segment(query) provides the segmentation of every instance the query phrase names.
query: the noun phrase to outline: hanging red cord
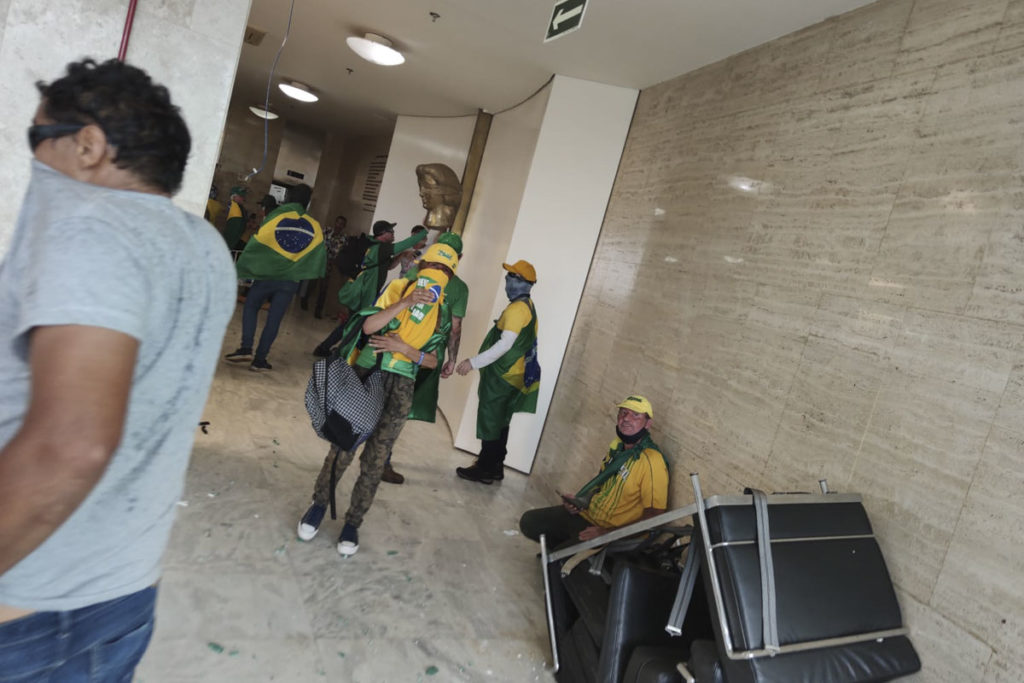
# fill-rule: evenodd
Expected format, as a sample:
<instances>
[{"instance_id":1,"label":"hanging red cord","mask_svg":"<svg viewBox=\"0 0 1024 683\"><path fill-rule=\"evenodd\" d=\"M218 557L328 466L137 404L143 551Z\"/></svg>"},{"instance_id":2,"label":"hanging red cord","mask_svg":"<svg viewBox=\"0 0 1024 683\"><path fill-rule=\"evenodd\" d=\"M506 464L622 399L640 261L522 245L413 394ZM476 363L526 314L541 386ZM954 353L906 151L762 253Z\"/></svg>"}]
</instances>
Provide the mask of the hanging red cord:
<instances>
[{"instance_id":1,"label":"hanging red cord","mask_svg":"<svg viewBox=\"0 0 1024 683\"><path fill-rule=\"evenodd\" d=\"M122 62L124 61L127 51L128 44L132 29L137 0L130 0L126 19L124 27L120 46L117 59Z\"/></svg>"}]
</instances>

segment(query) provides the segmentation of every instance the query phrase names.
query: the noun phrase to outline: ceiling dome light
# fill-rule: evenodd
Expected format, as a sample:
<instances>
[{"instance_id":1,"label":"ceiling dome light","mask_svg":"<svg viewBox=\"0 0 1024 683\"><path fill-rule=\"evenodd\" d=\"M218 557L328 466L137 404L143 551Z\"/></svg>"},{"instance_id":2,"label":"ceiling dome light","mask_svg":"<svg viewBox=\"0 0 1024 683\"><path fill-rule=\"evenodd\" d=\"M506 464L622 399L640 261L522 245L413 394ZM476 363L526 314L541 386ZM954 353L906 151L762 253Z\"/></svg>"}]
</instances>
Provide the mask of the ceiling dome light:
<instances>
[{"instance_id":1,"label":"ceiling dome light","mask_svg":"<svg viewBox=\"0 0 1024 683\"><path fill-rule=\"evenodd\" d=\"M251 105L249 108L250 112L260 118L268 120L273 120L279 118L279 115L271 111L265 110L262 105Z\"/></svg>"},{"instance_id":2,"label":"ceiling dome light","mask_svg":"<svg viewBox=\"0 0 1024 683\"><path fill-rule=\"evenodd\" d=\"M373 63L386 66L398 65L404 63L405 59L401 53L393 48L390 40L374 33L368 33L363 37L346 37L346 42L351 49L364 59Z\"/></svg>"},{"instance_id":3,"label":"ceiling dome light","mask_svg":"<svg viewBox=\"0 0 1024 683\"><path fill-rule=\"evenodd\" d=\"M279 89L286 95L294 99L308 103L319 101L319 97L311 91L309 87L304 84L293 81L289 83L279 83Z\"/></svg>"}]
</instances>

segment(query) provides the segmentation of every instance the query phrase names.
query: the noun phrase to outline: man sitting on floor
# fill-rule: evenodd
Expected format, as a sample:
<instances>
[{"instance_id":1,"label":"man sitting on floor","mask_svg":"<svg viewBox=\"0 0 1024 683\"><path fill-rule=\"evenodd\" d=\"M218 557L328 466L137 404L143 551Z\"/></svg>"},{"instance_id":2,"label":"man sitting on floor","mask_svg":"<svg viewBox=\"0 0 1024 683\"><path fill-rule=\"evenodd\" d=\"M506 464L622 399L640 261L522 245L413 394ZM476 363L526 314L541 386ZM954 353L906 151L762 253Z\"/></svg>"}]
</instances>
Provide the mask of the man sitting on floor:
<instances>
[{"instance_id":1,"label":"man sitting on floor","mask_svg":"<svg viewBox=\"0 0 1024 683\"><path fill-rule=\"evenodd\" d=\"M648 430L652 422L653 411L650 402L645 397L633 395L618 404L617 438L613 440L598 475L582 487L574 497L562 493L563 503L558 506L528 510L520 518L520 528L523 535L535 541L544 533L549 548L591 539L615 529L663 513L667 509L668 481L667 464L658 446L652 441Z\"/></svg>"}]
</instances>

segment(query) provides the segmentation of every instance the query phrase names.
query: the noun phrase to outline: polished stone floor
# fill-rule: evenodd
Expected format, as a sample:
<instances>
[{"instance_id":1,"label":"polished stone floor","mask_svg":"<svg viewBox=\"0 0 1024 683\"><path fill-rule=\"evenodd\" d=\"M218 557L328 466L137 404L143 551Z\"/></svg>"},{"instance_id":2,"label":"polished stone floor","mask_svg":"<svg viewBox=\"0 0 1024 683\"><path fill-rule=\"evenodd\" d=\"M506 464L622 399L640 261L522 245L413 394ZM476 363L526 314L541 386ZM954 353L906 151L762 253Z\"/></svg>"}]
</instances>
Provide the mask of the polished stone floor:
<instances>
[{"instance_id":1,"label":"polished stone floor","mask_svg":"<svg viewBox=\"0 0 1024 683\"><path fill-rule=\"evenodd\" d=\"M161 683L184 681L349 681L367 683L391 681L551 681L536 545L517 534L517 519L524 509L549 503L520 473L509 471L502 483L487 487L457 479L453 468L470 462L467 454L453 449L446 424L408 423L394 450L395 467L408 478L403 486L382 484L360 531L360 551L351 559L341 559L334 546L342 521L325 520L319 536L307 544L297 540L295 530L328 446L311 431L302 400L312 358L308 353L330 328L328 320L315 320L296 305L288 312L271 354L274 371L257 375L244 366L220 363L204 418L210 422L208 434L198 433L188 478L165 564L153 642L137 673L136 682ZM344 512L356 473L354 464L338 486L339 516ZM225 353L238 346L240 307L224 341Z\"/></svg>"}]
</instances>

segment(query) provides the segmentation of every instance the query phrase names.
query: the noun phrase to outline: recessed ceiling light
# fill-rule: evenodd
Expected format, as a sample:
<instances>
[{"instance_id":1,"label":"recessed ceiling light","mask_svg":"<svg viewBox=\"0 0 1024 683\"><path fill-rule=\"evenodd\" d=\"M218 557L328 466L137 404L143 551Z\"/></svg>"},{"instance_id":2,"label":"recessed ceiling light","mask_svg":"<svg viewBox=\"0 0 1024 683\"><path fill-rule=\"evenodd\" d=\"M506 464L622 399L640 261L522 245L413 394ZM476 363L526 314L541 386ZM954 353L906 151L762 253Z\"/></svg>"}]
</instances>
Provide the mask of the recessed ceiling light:
<instances>
[{"instance_id":1,"label":"recessed ceiling light","mask_svg":"<svg viewBox=\"0 0 1024 683\"><path fill-rule=\"evenodd\" d=\"M346 37L346 42L351 49L364 59L373 63L386 66L398 65L404 63L405 59L401 53L393 48L390 40L374 33L368 33L363 37Z\"/></svg>"},{"instance_id":2,"label":"recessed ceiling light","mask_svg":"<svg viewBox=\"0 0 1024 683\"><path fill-rule=\"evenodd\" d=\"M294 81L290 83L279 83L279 88L283 93L292 98L300 101L309 103L318 101L319 97L311 91L309 87L301 83Z\"/></svg>"},{"instance_id":3,"label":"recessed ceiling light","mask_svg":"<svg viewBox=\"0 0 1024 683\"><path fill-rule=\"evenodd\" d=\"M259 117L268 120L273 120L279 118L279 115L271 111L265 110L262 105L251 105L249 108L250 112Z\"/></svg>"}]
</instances>

